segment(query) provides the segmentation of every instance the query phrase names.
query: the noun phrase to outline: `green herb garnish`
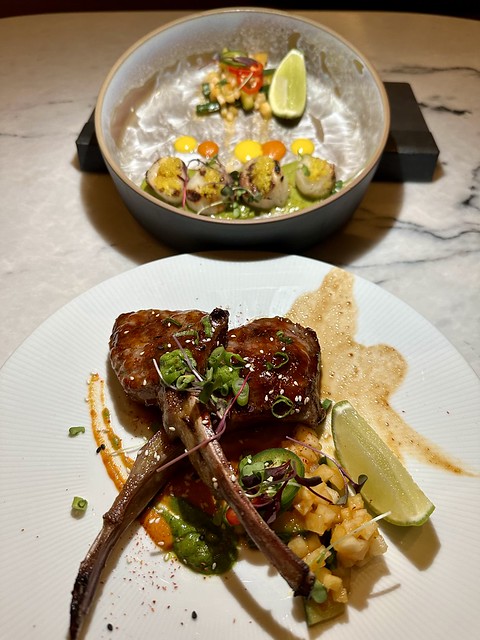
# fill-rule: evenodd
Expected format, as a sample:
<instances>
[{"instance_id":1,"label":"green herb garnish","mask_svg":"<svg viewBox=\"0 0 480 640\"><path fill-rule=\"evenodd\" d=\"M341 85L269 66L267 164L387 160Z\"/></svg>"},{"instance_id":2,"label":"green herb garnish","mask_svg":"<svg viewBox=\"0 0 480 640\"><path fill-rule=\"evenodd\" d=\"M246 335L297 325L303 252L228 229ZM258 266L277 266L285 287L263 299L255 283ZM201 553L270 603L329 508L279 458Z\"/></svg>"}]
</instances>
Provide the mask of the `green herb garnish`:
<instances>
[{"instance_id":1,"label":"green herb garnish","mask_svg":"<svg viewBox=\"0 0 480 640\"><path fill-rule=\"evenodd\" d=\"M69 428L69 435L70 437L74 437L81 433L85 433L85 427L81 426L73 426Z\"/></svg>"}]
</instances>

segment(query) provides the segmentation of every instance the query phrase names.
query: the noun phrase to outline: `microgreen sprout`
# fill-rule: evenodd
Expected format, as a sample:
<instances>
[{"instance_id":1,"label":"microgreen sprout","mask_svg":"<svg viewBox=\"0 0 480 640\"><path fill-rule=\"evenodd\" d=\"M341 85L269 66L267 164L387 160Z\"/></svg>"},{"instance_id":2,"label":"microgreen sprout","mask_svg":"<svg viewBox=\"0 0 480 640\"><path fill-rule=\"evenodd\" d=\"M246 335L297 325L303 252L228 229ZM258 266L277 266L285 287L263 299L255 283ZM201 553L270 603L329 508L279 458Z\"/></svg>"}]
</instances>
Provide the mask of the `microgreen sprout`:
<instances>
[{"instance_id":1,"label":"microgreen sprout","mask_svg":"<svg viewBox=\"0 0 480 640\"><path fill-rule=\"evenodd\" d=\"M367 480L368 479L366 475L361 474L356 482L341 465L340 465L336 459L315 447L295 439L287 435L287 439L303 447L310 449L319 455L319 459L323 457L333 463L337 467L341 474L344 484L344 491L335 504L345 504L348 497L348 488L351 487L354 492L358 493ZM323 494L321 497L330 502ZM311 479L310 479L305 484L307 487ZM311 489L314 494L319 495Z\"/></svg>"},{"instance_id":2,"label":"microgreen sprout","mask_svg":"<svg viewBox=\"0 0 480 640\"><path fill-rule=\"evenodd\" d=\"M303 479L304 473L304 465L298 456L288 449L280 448L273 448L264 450L254 455L246 455L239 461L238 471L239 483L254 506L267 524L272 524L280 512L290 507Z\"/></svg>"}]
</instances>

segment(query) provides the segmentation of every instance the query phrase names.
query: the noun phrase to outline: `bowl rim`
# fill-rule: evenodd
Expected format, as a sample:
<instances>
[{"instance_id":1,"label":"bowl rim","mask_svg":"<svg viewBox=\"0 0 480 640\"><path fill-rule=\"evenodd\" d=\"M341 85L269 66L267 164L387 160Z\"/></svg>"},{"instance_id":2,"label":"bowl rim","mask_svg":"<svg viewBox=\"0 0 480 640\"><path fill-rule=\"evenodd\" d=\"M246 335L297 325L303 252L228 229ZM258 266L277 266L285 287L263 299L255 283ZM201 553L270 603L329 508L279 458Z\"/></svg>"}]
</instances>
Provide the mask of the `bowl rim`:
<instances>
[{"instance_id":1,"label":"bowl rim","mask_svg":"<svg viewBox=\"0 0 480 640\"><path fill-rule=\"evenodd\" d=\"M101 84L96 103L94 120L96 137L100 150L110 172L114 173L118 179L140 196L160 208L196 221L209 224L228 226L241 224L243 226L279 223L283 220L308 215L339 199L346 193L353 189L369 175L379 163L389 135L391 114L388 95L378 72L367 56L342 35L320 22L293 12L271 8L247 6L239 6L199 11L172 20L148 32L131 44L115 61ZM380 139L375 152L361 170L341 190L322 201L294 212L278 215L241 219L228 219L200 216L197 213L175 207L149 194L127 177L108 149L105 140L101 124L103 104L109 87L113 78L124 62L139 48L162 32L175 26L212 15L241 13L245 12L267 14L290 18L322 30L338 40L348 49L357 55L369 72L377 87L384 115L384 125Z\"/></svg>"}]
</instances>

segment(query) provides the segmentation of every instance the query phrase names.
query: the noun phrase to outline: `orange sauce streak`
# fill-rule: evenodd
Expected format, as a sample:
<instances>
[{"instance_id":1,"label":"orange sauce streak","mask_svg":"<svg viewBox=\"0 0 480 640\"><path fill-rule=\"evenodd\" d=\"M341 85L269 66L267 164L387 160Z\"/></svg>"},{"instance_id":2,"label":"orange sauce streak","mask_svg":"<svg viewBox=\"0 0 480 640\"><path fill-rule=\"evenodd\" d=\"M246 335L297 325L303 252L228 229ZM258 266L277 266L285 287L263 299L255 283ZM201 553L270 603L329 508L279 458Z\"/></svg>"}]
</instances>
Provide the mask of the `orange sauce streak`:
<instances>
[{"instance_id":1,"label":"orange sauce streak","mask_svg":"<svg viewBox=\"0 0 480 640\"><path fill-rule=\"evenodd\" d=\"M108 474L119 492L122 488L134 463L133 459L122 449L122 440L116 433L111 425L110 413L105 403L105 382L96 372L89 377L87 400L89 408L92 430L97 447L102 447L99 451ZM170 527L154 507L146 508L139 518L142 525L153 542L165 550L171 549L173 542Z\"/></svg>"}]
</instances>

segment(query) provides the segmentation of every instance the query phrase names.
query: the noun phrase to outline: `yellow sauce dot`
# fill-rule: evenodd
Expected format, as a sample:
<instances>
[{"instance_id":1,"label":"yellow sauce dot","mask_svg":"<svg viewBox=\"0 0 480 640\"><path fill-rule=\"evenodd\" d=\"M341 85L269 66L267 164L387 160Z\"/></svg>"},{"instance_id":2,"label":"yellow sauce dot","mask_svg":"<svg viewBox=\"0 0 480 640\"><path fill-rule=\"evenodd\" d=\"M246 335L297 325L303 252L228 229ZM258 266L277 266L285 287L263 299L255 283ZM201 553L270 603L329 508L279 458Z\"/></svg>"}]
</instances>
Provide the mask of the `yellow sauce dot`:
<instances>
[{"instance_id":1,"label":"yellow sauce dot","mask_svg":"<svg viewBox=\"0 0 480 640\"><path fill-rule=\"evenodd\" d=\"M245 140L236 144L234 151L235 156L240 162L245 163L264 154L261 145L259 142L251 140Z\"/></svg>"},{"instance_id":2,"label":"yellow sauce dot","mask_svg":"<svg viewBox=\"0 0 480 640\"><path fill-rule=\"evenodd\" d=\"M187 153L195 151L198 143L196 139L191 136L184 135L176 139L174 143L174 148L176 152L183 153Z\"/></svg>"},{"instance_id":3,"label":"yellow sauce dot","mask_svg":"<svg viewBox=\"0 0 480 640\"><path fill-rule=\"evenodd\" d=\"M308 155L312 154L314 150L314 146L313 142L309 139L300 138L292 141L291 148L292 152L296 155Z\"/></svg>"}]
</instances>

